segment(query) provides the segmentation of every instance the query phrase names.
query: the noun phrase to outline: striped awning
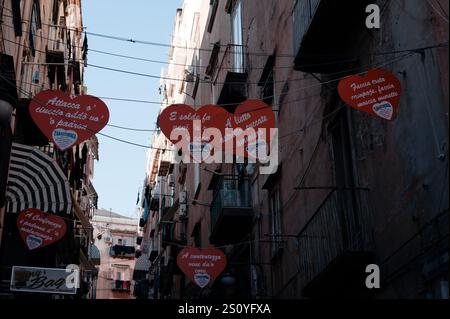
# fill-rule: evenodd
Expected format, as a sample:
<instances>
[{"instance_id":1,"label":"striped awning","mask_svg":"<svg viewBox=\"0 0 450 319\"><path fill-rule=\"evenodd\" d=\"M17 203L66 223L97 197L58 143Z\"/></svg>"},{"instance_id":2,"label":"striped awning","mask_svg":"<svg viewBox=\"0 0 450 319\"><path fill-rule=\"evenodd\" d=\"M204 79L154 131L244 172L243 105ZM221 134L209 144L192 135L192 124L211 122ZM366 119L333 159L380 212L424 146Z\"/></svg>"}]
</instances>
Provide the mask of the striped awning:
<instances>
[{"instance_id":1,"label":"striped awning","mask_svg":"<svg viewBox=\"0 0 450 319\"><path fill-rule=\"evenodd\" d=\"M50 212L58 214L63 213L70 214L72 206L72 202L68 180L54 159L48 156L36 148L24 145L13 143L12 147L10 164L6 194L7 210L8 213L18 213L27 208L35 208L46 212Z\"/></svg>"}]
</instances>

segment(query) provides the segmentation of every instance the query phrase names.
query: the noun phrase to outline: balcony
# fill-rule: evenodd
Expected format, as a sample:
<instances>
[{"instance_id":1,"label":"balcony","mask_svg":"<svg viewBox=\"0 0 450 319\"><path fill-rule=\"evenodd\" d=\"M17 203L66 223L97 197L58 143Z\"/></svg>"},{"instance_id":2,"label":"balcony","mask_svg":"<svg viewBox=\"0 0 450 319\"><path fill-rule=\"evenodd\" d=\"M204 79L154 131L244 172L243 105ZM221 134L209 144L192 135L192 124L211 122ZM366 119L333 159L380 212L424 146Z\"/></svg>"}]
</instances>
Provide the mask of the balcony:
<instances>
[{"instance_id":1,"label":"balcony","mask_svg":"<svg viewBox=\"0 0 450 319\"><path fill-rule=\"evenodd\" d=\"M242 239L250 231L253 216L253 212L251 199L250 186L248 179L235 176L222 175L217 184L213 200L211 204L211 230L210 241L214 244L228 244L236 242Z\"/></svg>"},{"instance_id":2,"label":"balcony","mask_svg":"<svg viewBox=\"0 0 450 319\"><path fill-rule=\"evenodd\" d=\"M369 292L365 285L365 269L368 264L373 263L370 207L368 203L368 190L338 190L334 189L330 192L299 234L299 241L300 263L302 282L306 284L303 289L303 294L308 297L338 296L343 297L353 296L360 297Z\"/></svg>"},{"instance_id":3,"label":"balcony","mask_svg":"<svg viewBox=\"0 0 450 319\"><path fill-rule=\"evenodd\" d=\"M131 282L129 281L115 280L113 283L113 287L112 289L113 291L124 292L130 292L131 288Z\"/></svg>"},{"instance_id":4,"label":"balcony","mask_svg":"<svg viewBox=\"0 0 450 319\"><path fill-rule=\"evenodd\" d=\"M111 257L120 258L134 258L135 256L135 248L136 247L132 246L115 245L110 248L110 255Z\"/></svg>"},{"instance_id":5,"label":"balcony","mask_svg":"<svg viewBox=\"0 0 450 319\"><path fill-rule=\"evenodd\" d=\"M351 50L361 37L361 32L365 32L365 19L366 17L365 8L371 2L367 0L328 0L324 1L318 0L296 0L293 12L293 38L294 52L296 55L294 62L294 68L300 71L318 73L329 73L336 72L351 68L355 66L356 61L353 57Z\"/></svg>"},{"instance_id":6,"label":"balcony","mask_svg":"<svg viewBox=\"0 0 450 319\"><path fill-rule=\"evenodd\" d=\"M217 101L217 105L227 104L226 108L229 112L233 112L237 105L247 99L247 92L246 85L248 76L246 70L244 55L244 46L229 44L224 48L222 57L219 59L220 63L217 70L215 77L213 84L219 88L219 97Z\"/></svg>"}]
</instances>

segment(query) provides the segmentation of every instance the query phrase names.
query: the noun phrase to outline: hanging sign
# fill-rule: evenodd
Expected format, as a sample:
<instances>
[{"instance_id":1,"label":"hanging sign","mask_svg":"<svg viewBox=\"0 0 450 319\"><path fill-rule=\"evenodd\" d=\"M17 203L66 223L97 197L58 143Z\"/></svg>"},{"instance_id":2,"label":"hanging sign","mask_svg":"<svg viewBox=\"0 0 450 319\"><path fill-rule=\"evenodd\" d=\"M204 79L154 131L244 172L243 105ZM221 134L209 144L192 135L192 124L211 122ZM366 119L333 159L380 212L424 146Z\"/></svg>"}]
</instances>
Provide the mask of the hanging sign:
<instances>
[{"instance_id":1,"label":"hanging sign","mask_svg":"<svg viewBox=\"0 0 450 319\"><path fill-rule=\"evenodd\" d=\"M340 81L338 88L339 95L344 102L356 109L385 120L391 120L395 117L400 100L401 88L400 82L395 75L384 69L372 69L364 76L354 75L347 77Z\"/></svg>"},{"instance_id":2,"label":"hanging sign","mask_svg":"<svg viewBox=\"0 0 450 319\"><path fill-rule=\"evenodd\" d=\"M161 113L159 119L159 125L164 135L175 145L180 139L177 133L181 133L182 134L184 129L190 134L183 137L189 142L193 142L194 130L201 139L206 128L218 128L223 135L225 127L225 123L229 113L224 109L215 105L205 105L196 110L193 108L185 104L174 104L164 109ZM194 127L194 120L200 121L201 126Z\"/></svg>"},{"instance_id":3,"label":"hanging sign","mask_svg":"<svg viewBox=\"0 0 450 319\"><path fill-rule=\"evenodd\" d=\"M271 129L275 128L275 117L271 108L261 100L247 100L239 105L233 115L218 105L205 105L196 110L188 105L182 104L175 104L168 107L161 112L159 119L159 125L164 135L174 144L180 145L180 142L191 145L198 144L200 151L205 150L210 150L219 148L223 151L228 150L226 146L232 140L231 152L238 155L248 157L250 152L248 150L249 146L258 143L268 143L270 139ZM215 128L221 135L219 141L210 134L209 128ZM244 145L247 145L247 149L242 152Z\"/></svg>"},{"instance_id":4,"label":"hanging sign","mask_svg":"<svg viewBox=\"0 0 450 319\"><path fill-rule=\"evenodd\" d=\"M36 124L47 137L50 140L61 150L65 150L88 139L104 128L109 119L109 112L107 107L103 101L98 98L87 95L83 95L73 98L61 91L49 90L38 93L32 100L29 107L31 116Z\"/></svg>"},{"instance_id":5,"label":"hanging sign","mask_svg":"<svg viewBox=\"0 0 450 319\"><path fill-rule=\"evenodd\" d=\"M201 288L203 288L210 284L222 273L226 266L226 256L222 251L216 248L199 249L197 248L185 248L177 255L177 264L187 277L194 282Z\"/></svg>"},{"instance_id":6,"label":"hanging sign","mask_svg":"<svg viewBox=\"0 0 450 319\"><path fill-rule=\"evenodd\" d=\"M272 108L261 100L247 100L238 106L233 114L229 114L226 124L227 129L230 127L234 129L234 134L235 142L233 145L233 152L237 155L247 157L251 156L256 158L255 149L251 149L256 145L268 145L269 143L271 134L270 129L275 128L275 117ZM225 143L234 136L226 135L224 142ZM253 132L249 133L246 129L253 129ZM242 147L246 145L248 146L246 148ZM227 147L223 147L226 151Z\"/></svg>"},{"instance_id":7,"label":"hanging sign","mask_svg":"<svg viewBox=\"0 0 450 319\"><path fill-rule=\"evenodd\" d=\"M48 214L33 208L29 208L20 213L17 219L17 225L21 237L30 251L31 250L44 247L60 240L66 234L66 225L64 219L58 216L52 214Z\"/></svg>"}]
</instances>

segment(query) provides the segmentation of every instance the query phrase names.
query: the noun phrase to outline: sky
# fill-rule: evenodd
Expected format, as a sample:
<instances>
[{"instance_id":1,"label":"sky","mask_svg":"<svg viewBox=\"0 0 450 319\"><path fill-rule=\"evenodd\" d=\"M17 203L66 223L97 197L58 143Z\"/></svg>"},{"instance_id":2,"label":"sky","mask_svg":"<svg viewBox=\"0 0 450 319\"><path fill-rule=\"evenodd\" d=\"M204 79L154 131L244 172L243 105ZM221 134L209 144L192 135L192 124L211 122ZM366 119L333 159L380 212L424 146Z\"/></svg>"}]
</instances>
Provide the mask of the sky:
<instances>
[{"instance_id":1,"label":"sky","mask_svg":"<svg viewBox=\"0 0 450 319\"><path fill-rule=\"evenodd\" d=\"M90 32L161 43L170 43L176 11L182 4L182 0L149 1L145 0L132 0L127 2L106 0L82 0L83 22L86 31ZM147 149L126 144L98 135L99 143L99 161L95 163L93 184L99 196L98 207L131 217L138 218L136 207L137 194L144 183ZM112 97L154 101L160 101L159 88L159 80L103 70L88 66L85 70L84 81L90 95L102 97ZM154 129L159 107L158 105L105 100L110 112L109 124L142 129ZM168 61L168 48L112 40L88 35L88 48L124 55L128 55L150 59ZM88 63L90 64L156 75L160 76L163 65L99 54L91 51L88 55ZM136 132L106 127L100 132L120 139L144 145L149 145L152 132Z\"/></svg>"}]
</instances>

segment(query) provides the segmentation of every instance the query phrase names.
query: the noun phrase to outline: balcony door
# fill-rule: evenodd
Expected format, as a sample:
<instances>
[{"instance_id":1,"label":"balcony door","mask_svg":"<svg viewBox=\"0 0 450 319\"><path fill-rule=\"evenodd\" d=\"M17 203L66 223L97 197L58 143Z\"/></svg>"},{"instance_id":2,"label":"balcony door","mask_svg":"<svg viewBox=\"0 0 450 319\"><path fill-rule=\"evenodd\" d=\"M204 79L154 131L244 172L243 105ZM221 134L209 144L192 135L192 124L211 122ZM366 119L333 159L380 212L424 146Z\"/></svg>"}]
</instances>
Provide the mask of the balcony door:
<instances>
[{"instance_id":1,"label":"balcony door","mask_svg":"<svg viewBox=\"0 0 450 319\"><path fill-rule=\"evenodd\" d=\"M244 73L244 58L243 45L242 22L242 5L240 0L236 0L234 5L233 10L231 14L232 40L232 44L231 48L233 55L233 64L234 72L240 73Z\"/></svg>"}]
</instances>

